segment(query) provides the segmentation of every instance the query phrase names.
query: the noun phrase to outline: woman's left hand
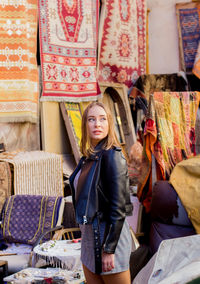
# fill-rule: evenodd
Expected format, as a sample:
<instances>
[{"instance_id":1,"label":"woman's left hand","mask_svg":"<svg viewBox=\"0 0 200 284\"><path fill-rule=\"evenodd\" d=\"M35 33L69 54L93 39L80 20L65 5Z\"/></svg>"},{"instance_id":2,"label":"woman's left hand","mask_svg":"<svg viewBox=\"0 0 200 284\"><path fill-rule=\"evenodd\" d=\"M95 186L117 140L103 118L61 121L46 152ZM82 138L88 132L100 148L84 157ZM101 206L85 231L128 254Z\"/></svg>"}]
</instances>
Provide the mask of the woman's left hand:
<instances>
[{"instance_id":1,"label":"woman's left hand","mask_svg":"<svg viewBox=\"0 0 200 284\"><path fill-rule=\"evenodd\" d=\"M114 254L110 254L103 252L102 253L102 268L103 272L107 272L111 271L114 267L115 266L114 263Z\"/></svg>"}]
</instances>

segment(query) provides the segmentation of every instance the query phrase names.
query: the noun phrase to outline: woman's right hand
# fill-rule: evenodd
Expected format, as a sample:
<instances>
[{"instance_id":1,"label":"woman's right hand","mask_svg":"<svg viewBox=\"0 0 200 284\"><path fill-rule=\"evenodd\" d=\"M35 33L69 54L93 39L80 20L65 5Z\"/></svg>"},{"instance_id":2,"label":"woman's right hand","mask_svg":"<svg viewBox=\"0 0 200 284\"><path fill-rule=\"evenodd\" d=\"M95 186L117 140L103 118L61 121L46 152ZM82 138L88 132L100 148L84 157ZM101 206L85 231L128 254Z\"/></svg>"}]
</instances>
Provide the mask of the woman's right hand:
<instances>
[{"instance_id":1,"label":"woman's right hand","mask_svg":"<svg viewBox=\"0 0 200 284\"><path fill-rule=\"evenodd\" d=\"M112 270L112 268L113 270L115 266L114 263L114 254L109 254L105 252L102 252L102 271L104 272L108 272Z\"/></svg>"}]
</instances>

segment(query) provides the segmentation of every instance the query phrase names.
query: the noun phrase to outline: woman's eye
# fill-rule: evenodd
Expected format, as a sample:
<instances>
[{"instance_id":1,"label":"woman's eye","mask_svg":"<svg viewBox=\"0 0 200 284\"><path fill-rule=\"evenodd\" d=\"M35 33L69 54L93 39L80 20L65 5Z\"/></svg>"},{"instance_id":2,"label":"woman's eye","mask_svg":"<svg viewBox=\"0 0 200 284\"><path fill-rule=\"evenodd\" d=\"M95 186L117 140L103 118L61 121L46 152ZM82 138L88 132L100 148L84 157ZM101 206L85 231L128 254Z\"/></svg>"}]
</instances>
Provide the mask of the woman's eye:
<instances>
[{"instance_id":1,"label":"woman's eye","mask_svg":"<svg viewBox=\"0 0 200 284\"><path fill-rule=\"evenodd\" d=\"M103 122L107 120L107 119L108 118L104 117L98 119L91 117L89 119L88 117L88 122L97 122L95 121Z\"/></svg>"},{"instance_id":2,"label":"woman's eye","mask_svg":"<svg viewBox=\"0 0 200 284\"><path fill-rule=\"evenodd\" d=\"M93 118L89 118L88 121L90 122L94 122L96 120Z\"/></svg>"}]
</instances>

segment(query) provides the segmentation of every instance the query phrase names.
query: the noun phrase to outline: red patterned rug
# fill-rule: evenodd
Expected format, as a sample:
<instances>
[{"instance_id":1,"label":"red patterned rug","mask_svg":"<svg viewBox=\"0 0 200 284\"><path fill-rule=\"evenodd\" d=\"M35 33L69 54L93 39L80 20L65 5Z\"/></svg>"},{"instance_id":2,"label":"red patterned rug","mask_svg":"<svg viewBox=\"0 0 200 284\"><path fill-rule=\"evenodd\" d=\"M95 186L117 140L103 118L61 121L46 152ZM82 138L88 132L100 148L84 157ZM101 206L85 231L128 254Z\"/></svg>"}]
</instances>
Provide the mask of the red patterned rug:
<instances>
[{"instance_id":1,"label":"red patterned rug","mask_svg":"<svg viewBox=\"0 0 200 284\"><path fill-rule=\"evenodd\" d=\"M126 84L128 87L142 74L146 73L146 0L103 0L100 22L100 26L99 41L100 51L98 63L98 76L99 82L117 82Z\"/></svg>"},{"instance_id":2,"label":"red patterned rug","mask_svg":"<svg viewBox=\"0 0 200 284\"><path fill-rule=\"evenodd\" d=\"M96 61L97 39L99 4L99 0L53 0L39 0L39 18L42 68L43 88L42 101L70 101L75 102L82 101L95 100L100 93L96 79Z\"/></svg>"}]
</instances>

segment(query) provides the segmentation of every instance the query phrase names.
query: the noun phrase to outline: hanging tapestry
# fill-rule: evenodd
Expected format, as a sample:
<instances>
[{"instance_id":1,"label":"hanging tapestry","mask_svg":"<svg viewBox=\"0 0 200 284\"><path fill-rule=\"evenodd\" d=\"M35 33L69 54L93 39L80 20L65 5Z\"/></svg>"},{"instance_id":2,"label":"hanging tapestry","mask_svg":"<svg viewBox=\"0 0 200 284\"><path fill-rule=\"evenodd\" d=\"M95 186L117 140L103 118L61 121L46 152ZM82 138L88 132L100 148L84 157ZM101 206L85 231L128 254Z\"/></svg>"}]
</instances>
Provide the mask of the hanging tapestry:
<instances>
[{"instance_id":1,"label":"hanging tapestry","mask_svg":"<svg viewBox=\"0 0 200 284\"><path fill-rule=\"evenodd\" d=\"M148 211L150 207L152 185L150 184L148 188L144 188L150 176L152 168L152 154L154 155L157 165L157 173L160 175L158 179L168 179L172 170L177 163L196 154L195 149L195 126L197 110L198 109L200 93L198 92L156 92L150 96L149 106L144 130L143 165L141 168L141 174L139 178L138 191L138 198L141 200Z\"/></svg>"},{"instance_id":2,"label":"hanging tapestry","mask_svg":"<svg viewBox=\"0 0 200 284\"><path fill-rule=\"evenodd\" d=\"M194 62L198 46L198 43L200 39L200 23L199 14L198 9L199 11L199 7L198 3L178 3L180 4L176 4L176 12L178 25L179 41L180 64L181 70L186 71L191 71L193 67Z\"/></svg>"},{"instance_id":3,"label":"hanging tapestry","mask_svg":"<svg viewBox=\"0 0 200 284\"><path fill-rule=\"evenodd\" d=\"M100 94L100 90L96 81L96 60L97 38L98 22L99 4L99 0L46 0L48 1L39 0L39 21L40 31L41 57L43 88L42 101L76 102L83 101L96 100Z\"/></svg>"},{"instance_id":4,"label":"hanging tapestry","mask_svg":"<svg viewBox=\"0 0 200 284\"><path fill-rule=\"evenodd\" d=\"M11 172L10 167L8 162L0 162L0 213L1 211L4 203L7 197L9 197L11 194Z\"/></svg>"},{"instance_id":5,"label":"hanging tapestry","mask_svg":"<svg viewBox=\"0 0 200 284\"><path fill-rule=\"evenodd\" d=\"M98 72L98 76L99 82L115 82L122 83L130 87L133 81L134 81L142 74L146 73L146 0L124 0L126 1L118 0L103 0L101 12L99 35L99 47Z\"/></svg>"},{"instance_id":6,"label":"hanging tapestry","mask_svg":"<svg viewBox=\"0 0 200 284\"><path fill-rule=\"evenodd\" d=\"M58 154L41 151L19 152L15 152L5 152L0 154L0 160L8 162L13 166L13 182L14 194L31 194L36 195L63 196L63 175L62 156Z\"/></svg>"},{"instance_id":7,"label":"hanging tapestry","mask_svg":"<svg viewBox=\"0 0 200 284\"><path fill-rule=\"evenodd\" d=\"M22 1L16 0L8 0L6 1L0 1L0 122L27 122L36 123L38 114L38 72L36 58L37 34L37 0L26 0Z\"/></svg>"}]
</instances>

